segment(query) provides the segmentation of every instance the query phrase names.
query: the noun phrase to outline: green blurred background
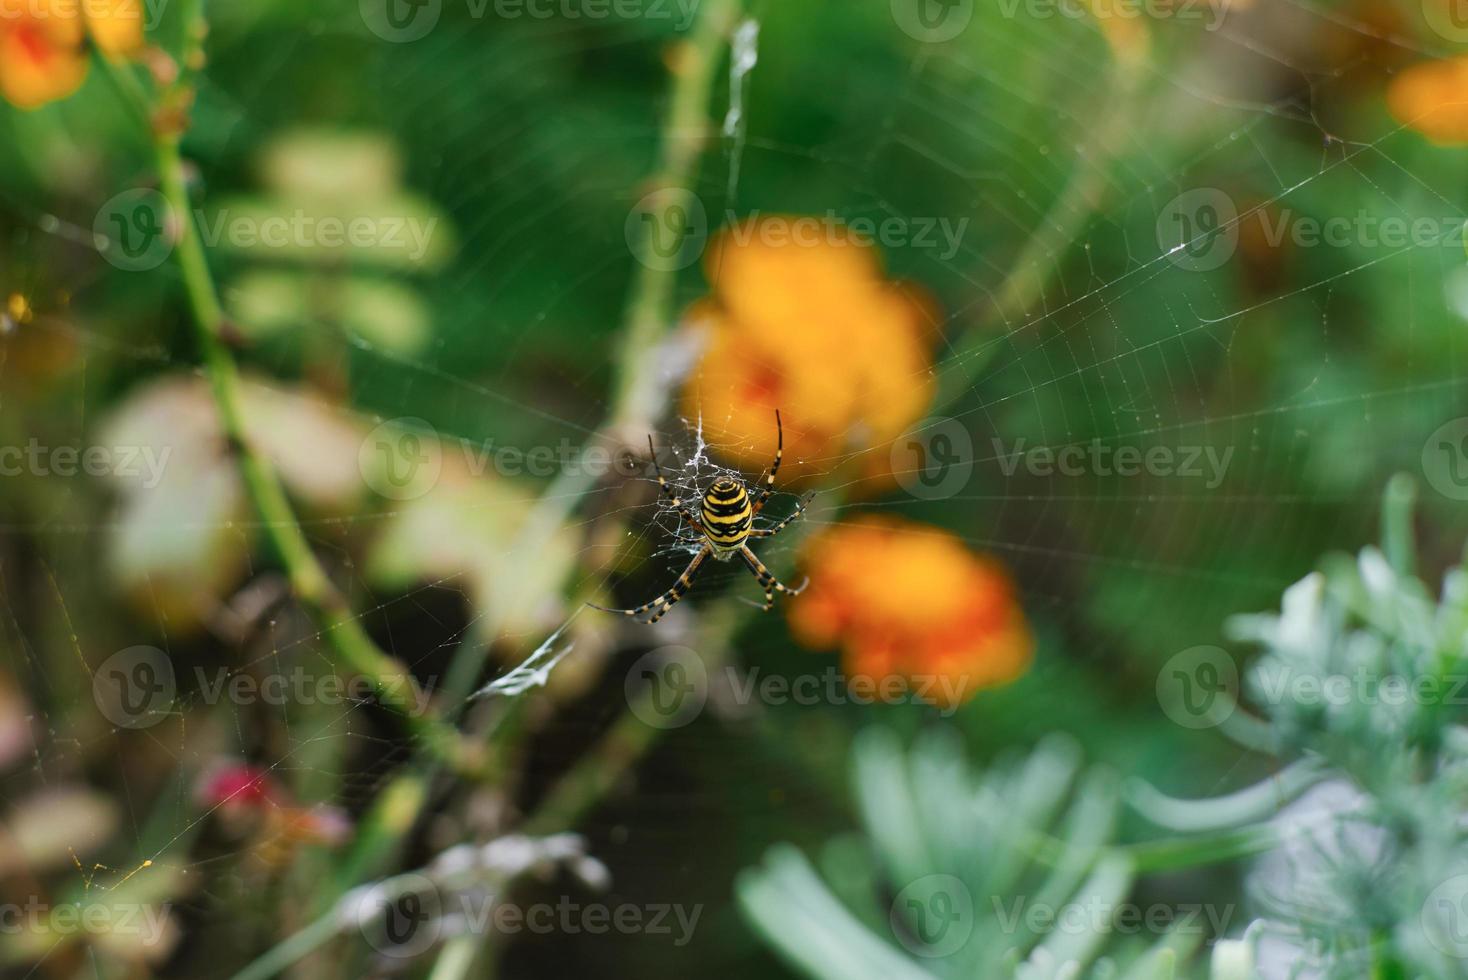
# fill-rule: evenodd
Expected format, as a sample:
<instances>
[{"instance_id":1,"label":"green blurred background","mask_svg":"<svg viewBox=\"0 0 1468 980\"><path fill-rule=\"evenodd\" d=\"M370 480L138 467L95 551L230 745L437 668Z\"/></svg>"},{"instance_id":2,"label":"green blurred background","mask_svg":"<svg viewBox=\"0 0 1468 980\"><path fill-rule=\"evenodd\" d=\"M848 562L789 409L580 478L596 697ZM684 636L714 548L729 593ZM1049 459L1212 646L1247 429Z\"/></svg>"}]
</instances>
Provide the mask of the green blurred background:
<instances>
[{"instance_id":1,"label":"green blurred background","mask_svg":"<svg viewBox=\"0 0 1468 980\"><path fill-rule=\"evenodd\" d=\"M1180 650L1222 641L1230 614L1267 607L1325 553L1375 540L1380 487L1398 469L1424 477L1421 545L1430 571L1457 559L1468 518L1423 460L1430 433L1464 413L1468 279L1460 234L1433 246L1275 244L1245 219L1231 262L1196 272L1164 256L1157 225L1179 194L1206 188L1271 219L1430 215L1447 232L1462 218L1464 150L1435 146L1388 116L1383 97L1394 71L1450 50L1413 4L1236 4L1218 31L1182 16L1152 16L1129 83L1095 18L980 3L960 36L936 45L905 34L885 1L748 2L760 34L739 137L711 139L695 190L716 229L730 216L778 213L967 221L960 249L884 248L890 275L922 284L940 301L948 340L979 337L981 366L967 379L940 361L936 377L959 393L940 413L961 420L977 450L975 476L957 496L926 502L894 491L866 505L948 528L1010 566L1040 645L1034 669L1015 685L983 693L955 716L976 759L1062 731L1076 735L1091 758L1185 796L1237 788L1268 771L1214 735L1172 725L1154 697L1157 668ZM413 416L463 440L534 446L581 438L606 415L616 337L637 265L625 229L655 164L681 28L677 18L590 16L575 2L545 20L445 1L437 27L412 43L388 43L370 33L356 2L210 2L208 57L185 146L202 208L282 214L337 193L363 209L439 220L433 249L423 256L286 256L223 246L210 254L249 371L332 394L362 420ZM705 923L683 949L635 936L531 936L507 947L503 975L780 975L731 904L731 878L779 840L810 846L852 825L845 761L852 732L871 723L910 733L931 722L917 707L781 707L733 722L705 715L643 762L635 792L614 793L583 828L628 900L705 903ZM26 295L36 317L0 338L0 432L7 443L87 444L141 390L196 363L174 269L120 274L86 236L103 201L150 180L148 150L118 94L95 72L80 96L31 113L0 109L0 293ZM149 842L194 832L185 776L208 751L169 733L150 746L97 724L75 663L136 644L164 645L179 664L228 662L225 645L129 599L154 573L222 560L213 549L118 551L127 513L106 482L24 477L0 487L0 666L22 698L38 746L0 773L5 799L18 802L43 784L85 783L120 804L123 831L89 859L123 870ZM362 571L377 518L330 505L307 530L348 576L375 638L433 677L475 613L456 586L392 588ZM281 772L296 794L359 813L403 750L362 748L390 727L371 713L342 723L353 738L306 743L277 717L198 722L248 757L293 759ZM160 975L215 976L218 961L244 962L275 929L205 842L192 852L196 888L177 900L189 930ZM1201 446L1232 454L1225 478L1005 475L993 445ZM623 707L619 671L537 735L526 768L526 794L534 799ZM794 649L778 616L741 637L742 662L791 674L835 659ZM1231 871L1148 883L1166 896L1234 894ZM1016 309L995 305L1017 261L1044 285ZM628 593L661 589L675 559L635 566ZM709 292L696 264L678 277L679 309ZM523 654L539 640L533 618L506 648ZM709 114L722 119L731 90L721 79Z\"/></svg>"}]
</instances>

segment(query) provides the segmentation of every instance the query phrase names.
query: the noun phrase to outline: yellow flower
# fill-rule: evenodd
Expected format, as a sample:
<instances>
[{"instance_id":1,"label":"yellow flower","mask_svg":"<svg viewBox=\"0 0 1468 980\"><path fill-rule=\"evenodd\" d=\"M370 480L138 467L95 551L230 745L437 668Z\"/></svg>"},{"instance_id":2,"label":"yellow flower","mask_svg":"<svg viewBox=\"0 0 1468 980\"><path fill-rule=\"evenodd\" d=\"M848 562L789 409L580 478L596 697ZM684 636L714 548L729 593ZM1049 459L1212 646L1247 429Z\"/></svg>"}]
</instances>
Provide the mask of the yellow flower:
<instances>
[{"instance_id":1,"label":"yellow flower","mask_svg":"<svg viewBox=\"0 0 1468 980\"><path fill-rule=\"evenodd\" d=\"M706 438L718 451L747 467L764 467L776 448L772 415L777 408L784 418L788 476L828 471L847 454L871 449L861 460L863 472L873 475L889 473L888 445L922 415L932 398L931 351L936 319L933 308L914 287L885 281L875 249L862 239L822 219L769 217L727 230L711 246L705 268L714 295L694 307L688 318L707 338L701 361L683 392L683 414L702 420ZM820 225L823 231L809 235L788 233Z\"/></svg>"},{"instance_id":2,"label":"yellow flower","mask_svg":"<svg viewBox=\"0 0 1468 980\"><path fill-rule=\"evenodd\" d=\"M1420 63L1401 71L1391 82L1387 91L1387 107L1398 121L1422 134L1435 143L1449 145L1468 142L1468 58L1460 58Z\"/></svg>"},{"instance_id":3,"label":"yellow flower","mask_svg":"<svg viewBox=\"0 0 1468 980\"><path fill-rule=\"evenodd\" d=\"M809 542L804 558L812 584L791 606L790 621L797 639L811 648L842 647L846 675L880 685L885 678L927 679L929 696L946 708L968 699L981 689L1010 682L1026 672L1033 656L1033 640L1009 577L997 563L973 553L948 531L896 518L864 517L821 533Z\"/></svg>"},{"instance_id":4,"label":"yellow flower","mask_svg":"<svg viewBox=\"0 0 1468 980\"><path fill-rule=\"evenodd\" d=\"M89 32L98 49L105 54L115 56L134 56L142 50L144 42L141 0L92 0L83 3Z\"/></svg>"},{"instance_id":5,"label":"yellow flower","mask_svg":"<svg viewBox=\"0 0 1468 980\"><path fill-rule=\"evenodd\" d=\"M87 76L87 37L104 53L111 55L131 55L143 46L142 0L0 0L0 96L20 108L31 109L72 95Z\"/></svg>"}]
</instances>

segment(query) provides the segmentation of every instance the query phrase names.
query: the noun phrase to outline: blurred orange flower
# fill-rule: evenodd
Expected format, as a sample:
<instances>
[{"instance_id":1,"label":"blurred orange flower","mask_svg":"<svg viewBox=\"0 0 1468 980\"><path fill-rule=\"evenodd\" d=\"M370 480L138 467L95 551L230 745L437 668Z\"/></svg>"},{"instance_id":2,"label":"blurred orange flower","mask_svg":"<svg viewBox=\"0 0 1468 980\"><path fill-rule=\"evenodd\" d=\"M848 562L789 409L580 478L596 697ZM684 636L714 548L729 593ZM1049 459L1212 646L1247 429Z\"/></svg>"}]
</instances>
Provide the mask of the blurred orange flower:
<instances>
[{"instance_id":1,"label":"blurred orange flower","mask_svg":"<svg viewBox=\"0 0 1468 980\"><path fill-rule=\"evenodd\" d=\"M20 108L30 109L70 96L82 85L87 73L87 38L105 55L132 55L143 47L143 26L141 0L0 0L0 96Z\"/></svg>"},{"instance_id":2,"label":"blurred orange flower","mask_svg":"<svg viewBox=\"0 0 1468 980\"><path fill-rule=\"evenodd\" d=\"M1468 56L1452 59L1419 63L1403 70L1391 82L1387 91L1387 104L1393 116L1401 123L1421 133L1436 144L1448 145L1468 142Z\"/></svg>"},{"instance_id":3,"label":"blurred orange flower","mask_svg":"<svg viewBox=\"0 0 1468 980\"><path fill-rule=\"evenodd\" d=\"M809 588L791 606L790 621L797 640L815 649L841 645L848 679L863 678L879 685L885 677L932 678L929 694L941 707L952 707L984 688L1004 684L1021 676L1031 663L1034 643L1011 581L999 564L973 553L955 535L937 528L896 518L866 516L819 534L808 543L804 558L812 579Z\"/></svg>"},{"instance_id":4,"label":"blurred orange flower","mask_svg":"<svg viewBox=\"0 0 1468 980\"><path fill-rule=\"evenodd\" d=\"M701 360L683 392L683 414L702 420L709 443L748 469L765 467L775 451L774 410L780 409L785 423L787 473L791 478L832 468L831 459L869 448L862 470L871 477L891 472L886 447L922 415L932 399L931 352L937 319L934 306L914 287L884 280L877 253L870 243L826 218L769 216L727 229L711 245L705 266L714 294L691 309L688 321L707 334Z\"/></svg>"}]
</instances>

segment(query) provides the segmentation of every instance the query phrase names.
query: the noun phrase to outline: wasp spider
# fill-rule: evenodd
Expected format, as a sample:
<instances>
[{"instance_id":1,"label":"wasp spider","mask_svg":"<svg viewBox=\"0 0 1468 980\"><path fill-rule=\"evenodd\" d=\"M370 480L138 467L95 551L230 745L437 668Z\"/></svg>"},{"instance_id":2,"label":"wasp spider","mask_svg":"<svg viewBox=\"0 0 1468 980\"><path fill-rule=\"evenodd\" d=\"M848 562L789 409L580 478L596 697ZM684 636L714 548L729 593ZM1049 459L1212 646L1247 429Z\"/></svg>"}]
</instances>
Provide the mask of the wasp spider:
<instances>
[{"instance_id":1,"label":"wasp spider","mask_svg":"<svg viewBox=\"0 0 1468 980\"><path fill-rule=\"evenodd\" d=\"M731 477L718 478L699 499L699 513L694 511L663 477L650 436L649 443L662 499L668 500L699 535L702 546L672 588L649 603L631 609L612 609L591 604L596 608L630 617L648 625L655 624L690 591L696 574L709 558L723 562L738 556L755 576L765 592L764 611L773 608L776 593L794 596L804 591L805 583L793 588L782 584L749 548L748 540L773 537L802 515L815 493L806 493L790 515L769 528L755 528L752 523L774 492L774 484L783 456L783 431L777 410L777 451L773 462L751 491L742 480Z\"/></svg>"}]
</instances>

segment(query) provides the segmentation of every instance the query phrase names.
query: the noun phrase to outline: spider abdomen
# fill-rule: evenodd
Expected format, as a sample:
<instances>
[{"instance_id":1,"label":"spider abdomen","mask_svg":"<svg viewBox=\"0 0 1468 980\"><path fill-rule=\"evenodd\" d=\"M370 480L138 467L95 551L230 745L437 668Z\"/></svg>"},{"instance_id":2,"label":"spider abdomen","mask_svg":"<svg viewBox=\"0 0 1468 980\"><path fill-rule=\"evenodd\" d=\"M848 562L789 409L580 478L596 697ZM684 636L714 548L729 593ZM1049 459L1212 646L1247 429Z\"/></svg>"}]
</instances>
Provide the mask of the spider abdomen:
<instances>
[{"instance_id":1,"label":"spider abdomen","mask_svg":"<svg viewBox=\"0 0 1468 980\"><path fill-rule=\"evenodd\" d=\"M701 516L707 536L717 558L723 558L738 550L750 536L753 519L753 510L747 490L743 484L732 480L717 481L703 496L701 503Z\"/></svg>"}]
</instances>

